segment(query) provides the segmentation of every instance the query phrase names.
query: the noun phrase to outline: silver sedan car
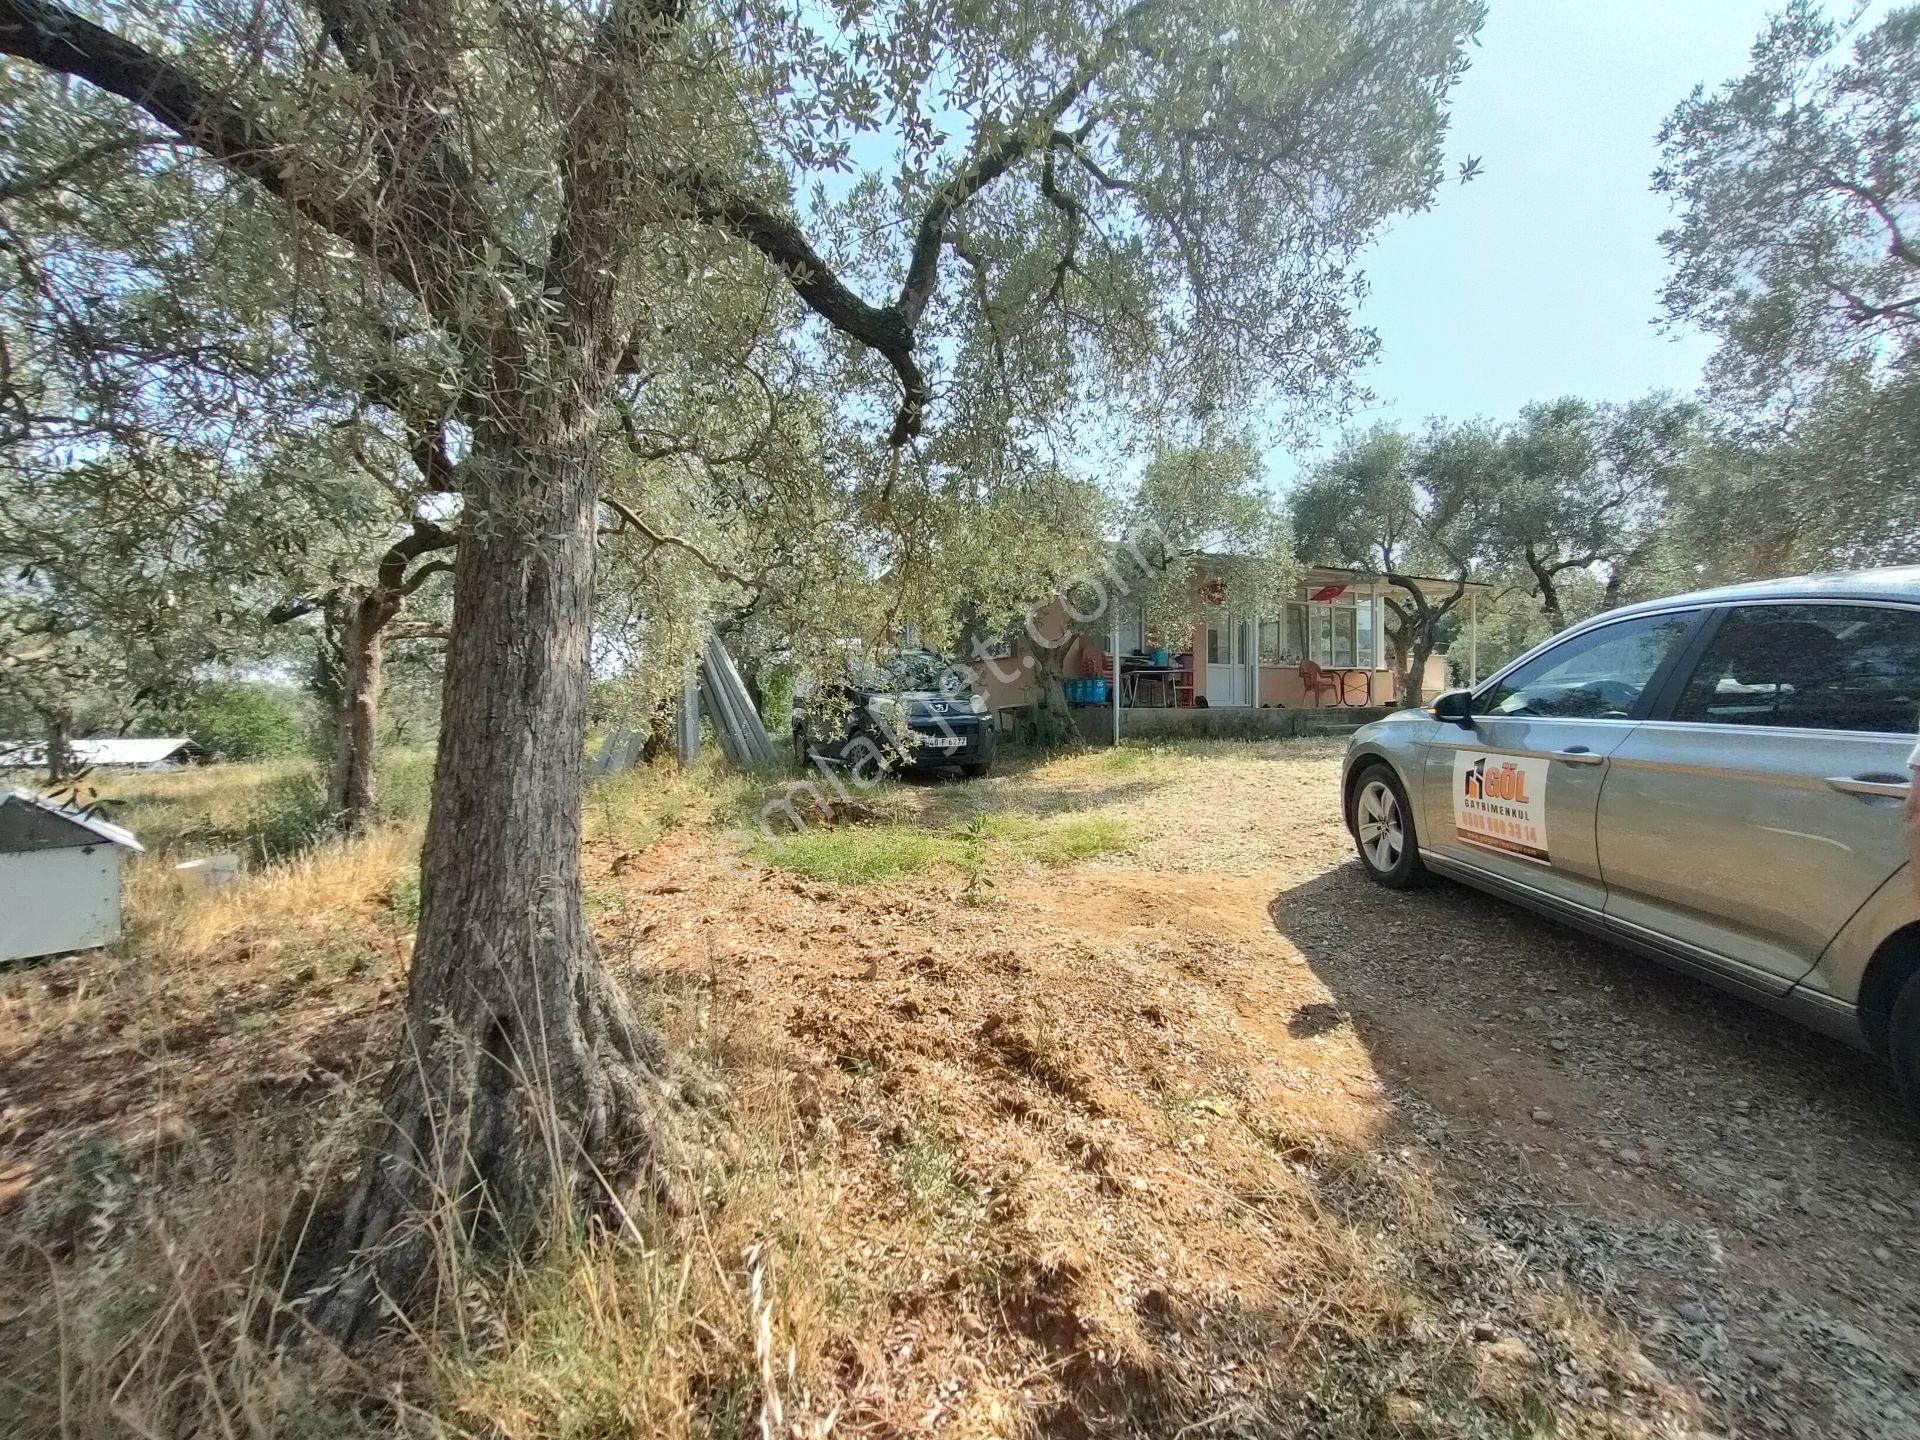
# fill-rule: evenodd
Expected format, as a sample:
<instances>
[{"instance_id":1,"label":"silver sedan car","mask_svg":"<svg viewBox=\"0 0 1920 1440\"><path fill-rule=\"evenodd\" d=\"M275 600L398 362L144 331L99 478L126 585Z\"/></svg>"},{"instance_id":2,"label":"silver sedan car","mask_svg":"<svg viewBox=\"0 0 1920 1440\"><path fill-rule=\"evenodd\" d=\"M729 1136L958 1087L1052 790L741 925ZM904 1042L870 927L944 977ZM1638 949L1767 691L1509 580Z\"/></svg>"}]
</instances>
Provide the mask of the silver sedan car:
<instances>
[{"instance_id":1,"label":"silver sedan car","mask_svg":"<svg viewBox=\"0 0 1920 1440\"><path fill-rule=\"evenodd\" d=\"M1902 812L1920 709L1920 567L1775 581L1680 596L1608 612L1562 633L1479 684L1361 728L1353 735L1342 772L1345 815L1366 873L1385 886L1411 887L1436 872L1627 945L1888 1059L1908 1104L1920 1112L1920 893L1909 870Z\"/></svg>"}]
</instances>

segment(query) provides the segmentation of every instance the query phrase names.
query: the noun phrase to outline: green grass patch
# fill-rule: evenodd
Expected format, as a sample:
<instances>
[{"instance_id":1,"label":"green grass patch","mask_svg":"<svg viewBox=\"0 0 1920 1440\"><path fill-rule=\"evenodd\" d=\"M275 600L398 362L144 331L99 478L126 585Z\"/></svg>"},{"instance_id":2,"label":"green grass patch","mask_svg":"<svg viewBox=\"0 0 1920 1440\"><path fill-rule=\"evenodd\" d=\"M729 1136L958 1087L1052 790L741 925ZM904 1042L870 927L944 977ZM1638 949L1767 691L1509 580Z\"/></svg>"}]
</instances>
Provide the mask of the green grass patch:
<instances>
[{"instance_id":1,"label":"green grass patch","mask_svg":"<svg viewBox=\"0 0 1920 1440\"><path fill-rule=\"evenodd\" d=\"M874 883L960 859L959 842L952 836L930 834L902 823L813 829L759 843L758 852L767 863L810 879L839 884Z\"/></svg>"},{"instance_id":2,"label":"green grass patch","mask_svg":"<svg viewBox=\"0 0 1920 1440\"><path fill-rule=\"evenodd\" d=\"M1025 858L1056 867L1126 850L1131 835L1124 821L1100 815L1072 815L1046 820L1021 815L1003 814L984 817L979 825L988 837L1001 842Z\"/></svg>"},{"instance_id":3,"label":"green grass patch","mask_svg":"<svg viewBox=\"0 0 1920 1440\"><path fill-rule=\"evenodd\" d=\"M1127 826L1121 820L1100 816L1076 816L1054 821L1044 826L1021 849L1028 857L1048 865L1065 865L1123 851L1127 848L1130 838Z\"/></svg>"},{"instance_id":4,"label":"green grass patch","mask_svg":"<svg viewBox=\"0 0 1920 1440\"><path fill-rule=\"evenodd\" d=\"M1106 816L1082 815L1043 820L1026 816L1002 814L977 817L936 832L902 822L815 828L756 843L755 851L766 864L815 880L846 885L873 883L940 867L969 875L969 895L979 899L991 884L991 873L1018 859L1061 867L1124 850L1131 839L1125 823Z\"/></svg>"},{"instance_id":5,"label":"green grass patch","mask_svg":"<svg viewBox=\"0 0 1920 1440\"><path fill-rule=\"evenodd\" d=\"M1149 773L1163 768L1168 757L1163 747L1123 744L1117 748L1111 748L1101 752L1092 762L1090 768L1096 773L1104 775L1127 776Z\"/></svg>"}]
</instances>

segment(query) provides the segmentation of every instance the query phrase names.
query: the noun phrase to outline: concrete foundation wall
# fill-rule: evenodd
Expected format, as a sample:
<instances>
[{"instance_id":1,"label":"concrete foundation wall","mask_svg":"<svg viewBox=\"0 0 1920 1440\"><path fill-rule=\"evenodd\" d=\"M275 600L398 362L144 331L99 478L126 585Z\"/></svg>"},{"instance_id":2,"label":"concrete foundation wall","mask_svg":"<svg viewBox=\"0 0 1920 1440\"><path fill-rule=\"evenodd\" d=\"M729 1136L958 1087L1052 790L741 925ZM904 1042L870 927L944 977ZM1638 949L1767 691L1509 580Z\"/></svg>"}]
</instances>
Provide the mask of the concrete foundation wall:
<instances>
[{"instance_id":1,"label":"concrete foundation wall","mask_svg":"<svg viewBox=\"0 0 1920 1440\"><path fill-rule=\"evenodd\" d=\"M1262 708L1163 708L1141 707L1121 710L1122 739L1167 738L1198 736L1265 739L1302 735L1343 734L1390 713L1387 707ZM1109 744L1112 738L1112 710L1107 707L1078 707L1071 712L1077 728L1090 745Z\"/></svg>"}]
</instances>

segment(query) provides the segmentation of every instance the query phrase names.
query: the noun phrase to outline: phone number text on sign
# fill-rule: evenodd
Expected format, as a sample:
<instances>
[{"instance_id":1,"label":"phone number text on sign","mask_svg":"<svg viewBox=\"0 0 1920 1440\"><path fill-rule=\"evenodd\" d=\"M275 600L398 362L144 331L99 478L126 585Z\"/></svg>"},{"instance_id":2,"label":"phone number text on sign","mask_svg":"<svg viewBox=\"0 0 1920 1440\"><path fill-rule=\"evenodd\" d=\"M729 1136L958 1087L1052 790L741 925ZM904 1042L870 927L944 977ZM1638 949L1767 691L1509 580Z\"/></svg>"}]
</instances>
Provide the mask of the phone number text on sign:
<instances>
[{"instance_id":1,"label":"phone number text on sign","mask_svg":"<svg viewBox=\"0 0 1920 1440\"><path fill-rule=\"evenodd\" d=\"M1550 863L1545 802L1550 761L1543 758L1515 757L1461 750L1454 753L1453 803L1457 839L1461 842L1514 855L1542 864Z\"/></svg>"}]
</instances>

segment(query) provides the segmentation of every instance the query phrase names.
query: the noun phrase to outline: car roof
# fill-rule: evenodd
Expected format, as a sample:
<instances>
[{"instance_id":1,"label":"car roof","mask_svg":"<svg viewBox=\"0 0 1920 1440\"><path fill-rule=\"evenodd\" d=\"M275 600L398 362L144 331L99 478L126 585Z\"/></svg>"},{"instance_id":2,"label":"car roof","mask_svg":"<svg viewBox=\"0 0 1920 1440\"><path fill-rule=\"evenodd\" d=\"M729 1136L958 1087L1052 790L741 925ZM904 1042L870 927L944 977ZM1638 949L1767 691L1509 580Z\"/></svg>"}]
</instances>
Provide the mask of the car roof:
<instances>
[{"instance_id":1,"label":"car roof","mask_svg":"<svg viewBox=\"0 0 1920 1440\"><path fill-rule=\"evenodd\" d=\"M1920 602L1920 565L1815 574L1745 583L1660 598L1621 607L1593 618L1611 620L1642 612L1662 610L1692 604L1720 604L1744 601L1789 601L1799 599L1844 599L1909 601Z\"/></svg>"}]
</instances>

